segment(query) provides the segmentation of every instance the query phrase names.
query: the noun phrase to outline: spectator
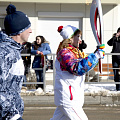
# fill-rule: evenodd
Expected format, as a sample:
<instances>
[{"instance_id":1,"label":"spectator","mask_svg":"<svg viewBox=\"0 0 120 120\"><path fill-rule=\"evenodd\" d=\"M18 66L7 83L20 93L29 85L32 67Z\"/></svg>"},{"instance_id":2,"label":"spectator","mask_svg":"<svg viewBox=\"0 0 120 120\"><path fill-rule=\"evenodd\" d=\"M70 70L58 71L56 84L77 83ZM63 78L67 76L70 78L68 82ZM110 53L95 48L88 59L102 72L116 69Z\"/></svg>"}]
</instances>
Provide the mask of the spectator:
<instances>
[{"instance_id":1,"label":"spectator","mask_svg":"<svg viewBox=\"0 0 120 120\"><path fill-rule=\"evenodd\" d=\"M59 45L57 52L57 55L55 63L56 73L55 79L54 94L55 92L54 96L55 104L57 107L52 118L49 120L88 120L88 119L82 108L84 101L84 87L85 73L92 69L98 62L99 57L100 58L103 58L104 52L99 49L94 53L91 54L86 57L86 56L83 52L83 54L77 49L79 46L79 42L81 39L81 31L77 28L73 26L69 25L68 25L64 27L62 26L58 27L58 31L63 38L63 40Z\"/></svg>"},{"instance_id":2,"label":"spectator","mask_svg":"<svg viewBox=\"0 0 120 120\"><path fill-rule=\"evenodd\" d=\"M34 68L35 70L36 76L37 78L37 82L43 82L43 70L44 62L43 64L44 59L44 55L46 59L47 58L47 54L50 54L51 52L50 45L49 47L49 42L45 40L46 39L42 36L36 36L36 40L32 46L32 48L31 53L37 56L34 57L34 59L32 64L32 68ZM44 89L43 86L45 85L41 84L37 84L36 89L40 87L43 89ZM35 69L37 68L41 68L38 70Z\"/></svg>"},{"instance_id":3,"label":"spectator","mask_svg":"<svg viewBox=\"0 0 120 120\"><path fill-rule=\"evenodd\" d=\"M23 56L22 57L25 69L24 76L25 74L24 82L27 82L27 80L26 76L29 72L30 71L31 59L31 43L29 42L24 42L23 45L23 49L21 53L22 55L23 53ZM24 84L22 85L26 87L26 84ZM25 54L30 54L28 55L24 55Z\"/></svg>"},{"instance_id":4,"label":"spectator","mask_svg":"<svg viewBox=\"0 0 120 120\"><path fill-rule=\"evenodd\" d=\"M16 11L16 7L13 5L11 4L6 8L7 14L4 20L5 33L1 32L0 33L0 120L23 120L22 118L24 107L24 105L20 95L22 85L24 77L24 67L20 52L21 52L22 48L22 44L23 42L27 42L29 36L32 32L31 27L30 29L31 24L28 18L24 13L20 11Z\"/></svg>"},{"instance_id":5,"label":"spectator","mask_svg":"<svg viewBox=\"0 0 120 120\"><path fill-rule=\"evenodd\" d=\"M120 53L120 26L117 31L117 33L114 33L113 36L107 43L109 46L113 46L112 49L111 53ZM112 55L112 63L114 75L114 81L116 82L120 82L119 72L119 68L118 70L120 63L120 55ZM116 90L119 91L120 91L120 84L116 84ZM115 69L116 68L118 69Z\"/></svg>"}]
</instances>

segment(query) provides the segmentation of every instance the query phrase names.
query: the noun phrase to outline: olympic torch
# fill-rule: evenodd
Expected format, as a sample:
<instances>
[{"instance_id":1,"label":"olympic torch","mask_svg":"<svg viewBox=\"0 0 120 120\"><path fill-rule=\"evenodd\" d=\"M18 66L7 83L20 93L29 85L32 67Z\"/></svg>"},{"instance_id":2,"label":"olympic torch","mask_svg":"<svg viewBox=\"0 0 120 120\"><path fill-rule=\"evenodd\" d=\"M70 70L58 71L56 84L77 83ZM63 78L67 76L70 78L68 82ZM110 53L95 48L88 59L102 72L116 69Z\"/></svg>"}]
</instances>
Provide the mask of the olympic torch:
<instances>
[{"instance_id":1,"label":"olympic torch","mask_svg":"<svg viewBox=\"0 0 120 120\"><path fill-rule=\"evenodd\" d=\"M101 46L99 45L103 44L103 20L102 15L103 17L102 10L101 1L99 0L93 0L91 5L90 14L90 21L92 30L96 41L98 46ZM99 60L99 70L102 75L102 62L100 58ZM98 29L97 22L99 22L99 32ZM98 20L100 21L97 21Z\"/></svg>"}]
</instances>

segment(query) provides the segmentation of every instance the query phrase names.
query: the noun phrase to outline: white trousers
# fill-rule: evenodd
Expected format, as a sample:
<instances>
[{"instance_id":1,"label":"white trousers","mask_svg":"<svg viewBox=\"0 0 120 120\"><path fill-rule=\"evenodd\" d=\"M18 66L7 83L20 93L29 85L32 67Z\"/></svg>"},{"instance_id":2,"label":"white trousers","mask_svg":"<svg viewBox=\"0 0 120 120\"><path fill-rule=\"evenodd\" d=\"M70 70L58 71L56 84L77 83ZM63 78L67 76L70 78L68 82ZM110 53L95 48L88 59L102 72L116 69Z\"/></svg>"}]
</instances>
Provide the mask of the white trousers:
<instances>
[{"instance_id":1,"label":"white trousers","mask_svg":"<svg viewBox=\"0 0 120 120\"><path fill-rule=\"evenodd\" d=\"M55 111L53 116L54 117L49 120L88 120L88 119L82 108L72 107L68 107L58 106Z\"/></svg>"}]
</instances>

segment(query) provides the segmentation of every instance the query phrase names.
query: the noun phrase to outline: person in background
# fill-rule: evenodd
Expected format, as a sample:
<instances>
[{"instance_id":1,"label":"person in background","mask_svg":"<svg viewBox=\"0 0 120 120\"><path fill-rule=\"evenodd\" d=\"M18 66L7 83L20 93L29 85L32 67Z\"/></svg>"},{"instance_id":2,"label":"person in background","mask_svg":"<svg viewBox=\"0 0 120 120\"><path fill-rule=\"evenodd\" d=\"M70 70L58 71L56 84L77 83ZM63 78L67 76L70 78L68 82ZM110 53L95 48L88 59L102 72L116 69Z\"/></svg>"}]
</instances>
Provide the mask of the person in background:
<instances>
[{"instance_id":1,"label":"person in background","mask_svg":"<svg viewBox=\"0 0 120 120\"><path fill-rule=\"evenodd\" d=\"M44 60L44 55L47 60L47 54L50 54L51 52L50 45L49 47L49 42L45 40L46 39L42 36L36 36L36 40L32 46L31 53L31 54L35 55L32 65L32 68L35 69L36 76L37 78L37 82L43 82L43 70L44 62L43 64ZM44 89L43 86L45 85L41 84L37 84L36 88L37 90L40 86L40 88ZM39 68L39 70L36 70L36 68Z\"/></svg>"},{"instance_id":2,"label":"person in background","mask_svg":"<svg viewBox=\"0 0 120 120\"><path fill-rule=\"evenodd\" d=\"M29 37L32 32L31 27L30 29L31 24L27 16L27 15L20 11L16 11L16 7L13 5L11 4L6 8L7 14L4 20L5 33L1 32L0 33L0 120L23 120L22 117L24 109L24 104L22 99L21 98L20 94L23 81L24 77L24 68L23 61L21 57L22 43L27 42Z\"/></svg>"},{"instance_id":3,"label":"person in background","mask_svg":"<svg viewBox=\"0 0 120 120\"><path fill-rule=\"evenodd\" d=\"M31 64L31 43L29 42L25 42L21 45L23 45L23 50L21 52L24 65L25 69L24 76L25 74L24 82L28 82L27 81L26 75L29 73ZM24 84L22 85L26 87L26 84ZM23 55L25 54L30 54L28 55Z\"/></svg>"},{"instance_id":4,"label":"person in background","mask_svg":"<svg viewBox=\"0 0 120 120\"><path fill-rule=\"evenodd\" d=\"M80 40L79 43L79 51L80 49L82 53L83 52L83 48L84 50L87 46L87 44L83 41L85 40Z\"/></svg>"},{"instance_id":5,"label":"person in background","mask_svg":"<svg viewBox=\"0 0 120 120\"><path fill-rule=\"evenodd\" d=\"M111 53L120 53L120 26L117 30L117 33L114 33L112 37L107 43L109 46L112 46L112 50ZM114 81L116 82L120 82L119 71L120 59L120 55L112 55L112 62L114 77ZM116 84L116 90L119 91L120 91L120 84Z\"/></svg>"},{"instance_id":6,"label":"person in background","mask_svg":"<svg viewBox=\"0 0 120 120\"><path fill-rule=\"evenodd\" d=\"M104 51L101 49L105 47L106 46L102 45L96 51L96 52L89 55L87 55L83 52L82 52L78 49L79 45L79 41L81 40L81 30L73 26L69 25L65 26L60 26L58 27L58 31L63 38L63 40L59 45L58 49L57 50L57 55L55 63L56 74L55 77L54 96L55 105L57 106L57 107L52 118L49 120L88 120L88 119L82 108L82 107L84 103L84 87L85 73L93 69L98 62L99 58L103 58L104 54Z\"/></svg>"}]
</instances>

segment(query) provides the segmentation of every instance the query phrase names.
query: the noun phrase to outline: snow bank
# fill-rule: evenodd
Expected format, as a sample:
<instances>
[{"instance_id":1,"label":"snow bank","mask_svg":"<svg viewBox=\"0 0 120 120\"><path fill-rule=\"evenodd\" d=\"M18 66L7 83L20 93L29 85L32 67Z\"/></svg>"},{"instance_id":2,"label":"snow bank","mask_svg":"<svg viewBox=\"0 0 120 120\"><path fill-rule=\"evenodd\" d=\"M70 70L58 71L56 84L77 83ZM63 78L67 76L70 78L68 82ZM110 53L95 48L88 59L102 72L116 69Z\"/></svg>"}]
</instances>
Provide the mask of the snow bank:
<instances>
[{"instance_id":1,"label":"snow bank","mask_svg":"<svg viewBox=\"0 0 120 120\"><path fill-rule=\"evenodd\" d=\"M116 89L115 84L85 84L84 90L85 92L85 96L94 96L92 97L97 96L120 96L120 91L116 91ZM36 89L27 90L23 90L21 91L21 95L54 95L54 90L53 85L47 85L46 88L45 92L40 88L36 90Z\"/></svg>"}]
</instances>

